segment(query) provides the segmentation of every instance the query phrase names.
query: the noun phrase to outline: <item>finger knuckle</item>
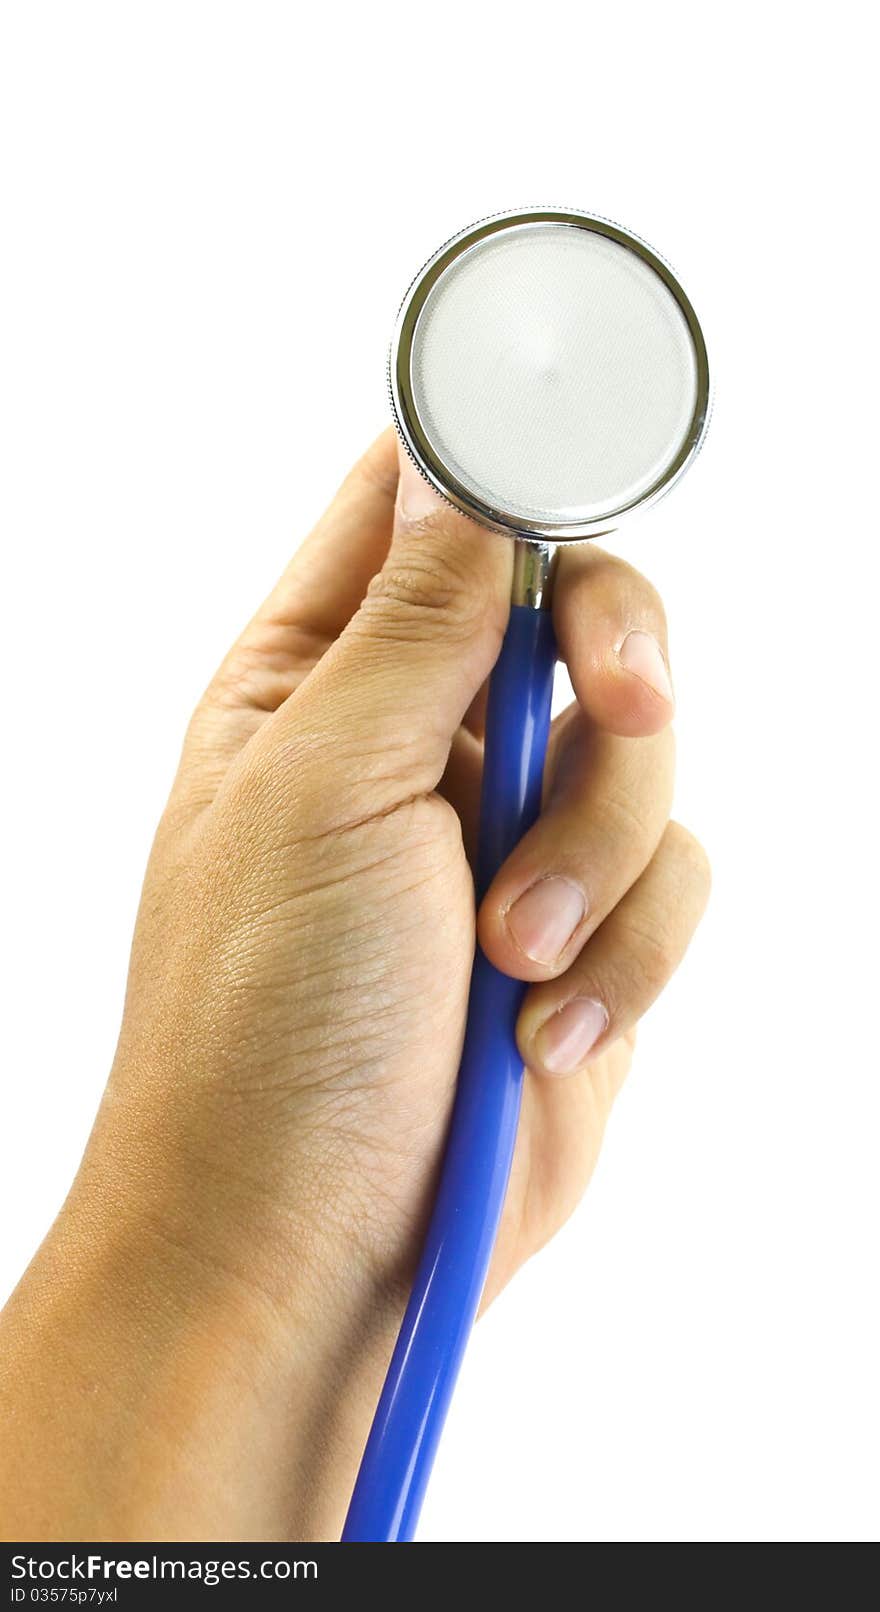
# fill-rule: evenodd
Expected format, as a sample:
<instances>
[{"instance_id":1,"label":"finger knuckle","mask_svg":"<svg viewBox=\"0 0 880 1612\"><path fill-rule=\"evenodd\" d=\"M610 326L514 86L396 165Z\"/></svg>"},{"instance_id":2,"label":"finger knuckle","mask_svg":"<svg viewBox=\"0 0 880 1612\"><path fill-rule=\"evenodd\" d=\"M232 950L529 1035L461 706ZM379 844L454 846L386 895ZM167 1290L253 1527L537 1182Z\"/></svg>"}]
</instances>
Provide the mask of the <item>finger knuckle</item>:
<instances>
[{"instance_id":1,"label":"finger knuckle","mask_svg":"<svg viewBox=\"0 0 880 1612\"><path fill-rule=\"evenodd\" d=\"M711 864L707 853L699 840L686 827L672 820L667 826L664 841L666 850L675 858L683 884L693 897L704 904L710 893L712 878Z\"/></svg>"},{"instance_id":2,"label":"finger knuckle","mask_svg":"<svg viewBox=\"0 0 880 1612\"><path fill-rule=\"evenodd\" d=\"M637 603L644 620L650 624L652 630L661 629L664 636L666 629L666 613L662 598L654 585L633 566L618 557L603 552L596 555L593 567L589 573L590 579L603 588L609 599L623 599Z\"/></svg>"},{"instance_id":3,"label":"finger knuckle","mask_svg":"<svg viewBox=\"0 0 880 1612\"><path fill-rule=\"evenodd\" d=\"M216 674L206 696L208 702L220 710L233 711L244 709L264 713L272 713L287 698L295 685L293 674L285 674L269 663L265 655L253 646L242 644Z\"/></svg>"},{"instance_id":4,"label":"finger knuckle","mask_svg":"<svg viewBox=\"0 0 880 1612\"><path fill-rule=\"evenodd\" d=\"M367 598L373 616L388 614L398 617L403 616L417 620L426 615L433 616L439 612L447 613L458 604L458 590L445 568L433 563L428 556L421 560L409 561L404 565L388 565L370 582Z\"/></svg>"},{"instance_id":5,"label":"finger knuckle","mask_svg":"<svg viewBox=\"0 0 880 1612\"><path fill-rule=\"evenodd\" d=\"M661 915L647 912L631 923L628 950L633 970L638 976L640 995L650 999L656 996L666 983L678 963L678 950L669 927L664 923Z\"/></svg>"},{"instance_id":6,"label":"finger knuckle","mask_svg":"<svg viewBox=\"0 0 880 1612\"><path fill-rule=\"evenodd\" d=\"M419 541L408 544L403 552L392 552L387 563L370 584L364 606L365 621L374 629L401 638L448 636L467 638L479 628L485 618L487 601L472 564L458 549L427 532Z\"/></svg>"},{"instance_id":7,"label":"finger knuckle","mask_svg":"<svg viewBox=\"0 0 880 1612\"><path fill-rule=\"evenodd\" d=\"M628 564L624 564L623 568L628 592L640 601L645 620L654 631L660 630L661 636L665 639L667 623L665 607L661 596L656 587L640 572Z\"/></svg>"},{"instance_id":8,"label":"finger knuckle","mask_svg":"<svg viewBox=\"0 0 880 1612\"><path fill-rule=\"evenodd\" d=\"M674 759L673 741L662 732L622 752L618 744L615 749L614 771L609 768L606 786L602 792L602 822L610 844L632 847L642 853L653 850L660 838L671 800Z\"/></svg>"}]
</instances>

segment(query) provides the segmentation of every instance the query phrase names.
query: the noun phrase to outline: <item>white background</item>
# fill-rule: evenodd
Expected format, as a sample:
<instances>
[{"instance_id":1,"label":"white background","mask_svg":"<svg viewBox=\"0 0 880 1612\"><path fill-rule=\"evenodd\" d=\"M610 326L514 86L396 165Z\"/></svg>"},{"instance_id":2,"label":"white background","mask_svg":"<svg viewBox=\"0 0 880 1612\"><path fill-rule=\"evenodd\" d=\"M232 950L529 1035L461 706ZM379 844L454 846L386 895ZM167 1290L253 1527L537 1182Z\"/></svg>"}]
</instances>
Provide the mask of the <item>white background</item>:
<instances>
[{"instance_id":1,"label":"white background","mask_svg":"<svg viewBox=\"0 0 880 1612\"><path fill-rule=\"evenodd\" d=\"M3 543L3 919L2 1270L10 1288L56 1210L78 1160L113 1052L140 876L189 710L208 675L356 455L385 421L384 350L400 293L434 246L476 216L519 203L562 202L609 215L644 235L677 266L705 323L718 388L713 431L682 488L616 544L662 588L669 608L681 768L675 812L704 838L716 868L712 908L686 965L648 1021L587 1202L553 1247L525 1271L477 1330L423 1518L422 1539L591 1541L862 1540L878 1537L878 1062L876 1054L877 286L867 107L874 94L863 5L487 5L53 4L6 3L0 36L0 365L0 521Z\"/></svg>"}]
</instances>

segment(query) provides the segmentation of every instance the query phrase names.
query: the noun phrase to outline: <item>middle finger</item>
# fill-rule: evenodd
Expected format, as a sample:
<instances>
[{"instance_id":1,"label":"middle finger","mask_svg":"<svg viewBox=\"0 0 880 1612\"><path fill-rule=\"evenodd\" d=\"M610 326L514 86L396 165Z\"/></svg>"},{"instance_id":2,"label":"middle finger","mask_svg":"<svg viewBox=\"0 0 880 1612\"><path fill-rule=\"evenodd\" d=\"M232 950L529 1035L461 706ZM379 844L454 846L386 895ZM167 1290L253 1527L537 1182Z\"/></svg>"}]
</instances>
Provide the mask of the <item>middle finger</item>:
<instances>
[{"instance_id":1,"label":"middle finger","mask_svg":"<svg viewBox=\"0 0 880 1612\"><path fill-rule=\"evenodd\" d=\"M522 980L537 981L556 977L568 967L586 941L648 865L661 839L671 808L674 765L674 743L670 729L635 741L597 730L576 706L559 719L561 727L547 799L541 815L496 875L482 903L478 919L479 941L488 958L500 971Z\"/></svg>"}]
</instances>

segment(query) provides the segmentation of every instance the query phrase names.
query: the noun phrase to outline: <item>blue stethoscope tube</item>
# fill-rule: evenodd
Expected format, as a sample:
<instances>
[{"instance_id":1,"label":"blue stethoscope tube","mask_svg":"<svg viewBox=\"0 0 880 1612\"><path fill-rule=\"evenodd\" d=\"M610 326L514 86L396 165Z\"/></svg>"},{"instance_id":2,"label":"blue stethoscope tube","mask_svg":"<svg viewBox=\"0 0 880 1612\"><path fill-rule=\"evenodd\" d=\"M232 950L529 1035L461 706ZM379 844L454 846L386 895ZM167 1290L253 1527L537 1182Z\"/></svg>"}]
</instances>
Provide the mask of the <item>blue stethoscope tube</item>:
<instances>
[{"instance_id":1,"label":"blue stethoscope tube","mask_svg":"<svg viewBox=\"0 0 880 1612\"><path fill-rule=\"evenodd\" d=\"M401 1542L413 1537L441 1433L485 1281L506 1194L521 1102L524 1069L516 1046L515 1025L526 986L494 969L477 947L472 976L465 1041L439 1188L414 1284L362 1460L342 1536L343 1541ZM514 603L499 658L491 678L487 714L477 874L478 902L502 863L538 816L549 727L556 650L550 610Z\"/></svg>"}]
</instances>

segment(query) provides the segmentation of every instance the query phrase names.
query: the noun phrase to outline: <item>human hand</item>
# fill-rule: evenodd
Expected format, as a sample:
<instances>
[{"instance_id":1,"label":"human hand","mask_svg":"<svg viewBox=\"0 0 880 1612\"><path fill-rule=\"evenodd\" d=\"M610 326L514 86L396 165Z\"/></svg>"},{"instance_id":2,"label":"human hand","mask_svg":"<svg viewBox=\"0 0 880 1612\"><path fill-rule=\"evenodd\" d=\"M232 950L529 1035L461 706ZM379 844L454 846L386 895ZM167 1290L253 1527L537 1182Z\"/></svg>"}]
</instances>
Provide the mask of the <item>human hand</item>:
<instances>
[{"instance_id":1,"label":"human hand","mask_svg":"<svg viewBox=\"0 0 880 1612\"><path fill-rule=\"evenodd\" d=\"M553 723L542 816L499 873L475 916L469 861L478 811L485 684L504 634L513 546L448 509L405 463L397 506L397 455L390 431L365 456L216 675L195 713L147 870L115 1066L80 1176L45 1255L57 1274L88 1246L108 1247L99 1286L106 1290L108 1268L151 1272L162 1254L164 1307L150 1357L185 1359L169 1398L154 1397L161 1438L147 1461L130 1400L115 1439L116 1466L93 1501L115 1537L182 1537L265 1537L336 1531L407 1292L432 1196L461 1048L475 933L495 966L530 983L518 1029L527 1074L516 1157L486 1300L565 1220L589 1180L611 1104L629 1067L636 1024L683 955L709 889L705 856L688 832L669 822L673 767L664 613L651 587L627 566L589 545L563 553L554 609L557 636L578 700ZM233 1439L209 1485L190 1479L217 1424L194 1400L215 1392ZM26 1280L18 1298L18 1337L46 1335L45 1297ZM133 1345L137 1302L116 1305L109 1378ZM228 1409L232 1383L258 1395L240 1425ZM251 1444L261 1460L258 1485L240 1471ZM145 1487L131 1471L131 1440L153 1479ZM204 1339L208 1311L215 1369L192 1339ZM111 1496L128 1495L122 1521Z\"/></svg>"}]
</instances>

